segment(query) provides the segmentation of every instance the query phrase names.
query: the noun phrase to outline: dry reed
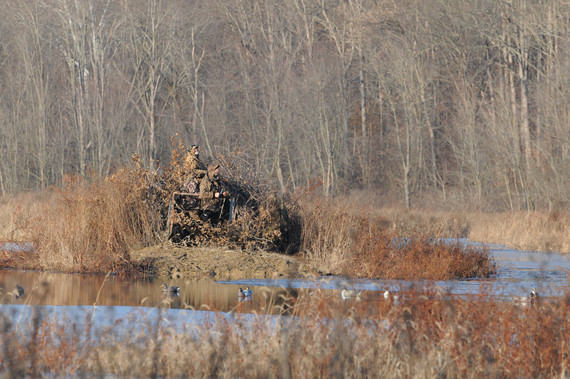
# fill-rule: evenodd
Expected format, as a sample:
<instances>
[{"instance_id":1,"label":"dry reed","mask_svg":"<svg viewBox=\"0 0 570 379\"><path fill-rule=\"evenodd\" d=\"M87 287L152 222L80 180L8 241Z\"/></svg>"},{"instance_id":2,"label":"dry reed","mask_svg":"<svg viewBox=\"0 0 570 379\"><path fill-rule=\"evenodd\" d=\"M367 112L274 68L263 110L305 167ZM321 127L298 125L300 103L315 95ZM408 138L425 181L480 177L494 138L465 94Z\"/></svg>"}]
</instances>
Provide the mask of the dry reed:
<instances>
[{"instance_id":1,"label":"dry reed","mask_svg":"<svg viewBox=\"0 0 570 379\"><path fill-rule=\"evenodd\" d=\"M321 198L307 197L298 200L302 203L301 212L303 223L303 252L308 259L323 267L330 273L358 277L402 279L429 279L433 280L478 277L488 277L496 271L487 251L483 248L468 247L457 242L451 243L434 239L430 236L409 229L407 234L403 236L394 230L393 223L373 208L356 205L352 202L341 199L326 200Z\"/></svg>"},{"instance_id":2,"label":"dry reed","mask_svg":"<svg viewBox=\"0 0 570 379\"><path fill-rule=\"evenodd\" d=\"M459 237L486 242L508 243L522 248L529 247L563 251L570 250L569 214L564 212L511 214L466 214L440 211L374 207L370 200L353 196L348 198L324 199L315 195L309 190L289 198L270 195L268 185L235 154L220 159L229 174L226 183L237 197L239 218L233 223L223 228L203 226L195 227L190 239L182 242L188 245L211 245L242 249L267 249L293 254L299 252L327 273L372 277L400 278L425 277L432 279L487 276L494 271L484 251L446 244L434 244L430 239L434 237ZM129 260L128 252L139 247L155 245L165 240L166 218L172 193L180 188L186 172L181 161L185 149L181 142L173 140L172 161L158 173L142 169L139 158L133 156L133 166L121 169L107 179L66 177L63 186L37 195L38 199L28 194L0 199L0 219L5 221L2 239L32 242L36 248L36 253L16 254L2 254L0 266L35 268L73 272L98 272L121 271L128 274L138 270ZM395 247L392 241L409 236L411 244Z\"/></svg>"},{"instance_id":3,"label":"dry reed","mask_svg":"<svg viewBox=\"0 0 570 379\"><path fill-rule=\"evenodd\" d=\"M0 196L0 241L12 241L26 242L26 235L23 231L28 220L40 213L43 205L53 199L53 194L49 191L37 191L35 192L23 192L11 195Z\"/></svg>"},{"instance_id":4,"label":"dry reed","mask_svg":"<svg viewBox=\"0 0 570 379\"><path fill-rule=\"evenodd\" d=\"M181 142L172 139L173 149L171 163L157 171L143 169L139 157L133 155L133 165L119 170L108 178L86 178L70 175L65 177L62 187L51 189L51 196L47 201L39 202L34 212L30 212L19 221L18 230L24 241L31 242L35 248L34 252L22 257L12 254L1 261L1 266L9 267L33 268L71 272L96 272L105 273L110 271L131 274L140 270L130 261L129 252L138 248L159 244L167 239L167 217L173 192L180 190L187 174L181 158L185 149ZM198 246L222 246L241 249L263 249L294 253L298 242L299 234L295 215L285 209L283 200L274 195L269 195L254 175L247 175L237 169L224 183L235 197L238 217L234 222L221 228L216 225L200 222L196 215L181 219L192 232L182 244Z\"/></svg>"},{"instance_id":5,"label":"dry reed","mask_svg":"<svg viewBox=\"0 0 570 379\"><path fill-rule=\"evenodd\" d=\"M159 210L155 207L150 195L152 188L144 170L135 168L131 170L121 170L105 180L93 179L89 181L76 176L67 176L63 187L54 189L55 195L51 201L43 204L43 208L22 227L28 241L35 246L36 259L34 263L39 269L60 270L71 272L103 272L116 271L129 263L128 250L157 242L160 236L158 234L163 224Z\"/></svg>"},{"instance_id":6,"label":"dry reed","mask_svg":"<svg viewBox=\"0 0 570 379\"><path fill-rule=\"evenodd\" d=\"M466 378L491 377L567 377L570 373L570 320L567 316L570 309L570 297L550 299L532 306L523 307L485 297L484 292L473 300L461 300L428 288L423 292L407 292L399 302L379 301L372 306L365 301L346 303L338 297L318 291L302 292L292 306L292 316L268 319L263 316L246 318L236 313L232 319L221 315L198 323L179 326L161 322L162 316L136 322L125 319L101 331L86 318L84 323L61 322L37 314L35 323L11 324L9 315L3 313L1 331L3 344L0 348L0 370L14 375L85 376L95 375L185 377L459 377Z\"/></svg>"},{"instance_id":7,"label":"dry reed","mask_svg":"<svg viewBox=\"0 0 570 379\"><path fill-rule=\"evenodd\" d=\"M550 212L518 212L489 214L481 213L474 213L469 216L471 226L469 234L469 238L476 241L484 241L506 245L516 248L528 250L551 251L570 253L570 211L559 210Z\"/></svg>"}]
</instances>

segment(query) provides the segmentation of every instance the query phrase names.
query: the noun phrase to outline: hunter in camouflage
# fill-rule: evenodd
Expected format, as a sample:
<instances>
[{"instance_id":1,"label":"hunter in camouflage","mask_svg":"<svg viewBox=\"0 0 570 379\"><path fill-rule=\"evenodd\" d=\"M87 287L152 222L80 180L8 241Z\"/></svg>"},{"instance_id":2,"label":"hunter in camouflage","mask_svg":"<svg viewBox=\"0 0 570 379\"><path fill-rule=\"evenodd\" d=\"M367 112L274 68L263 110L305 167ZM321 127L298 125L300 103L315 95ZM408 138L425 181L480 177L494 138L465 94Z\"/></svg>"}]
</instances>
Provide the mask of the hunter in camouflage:
<instances>
[{"instance_id":1,"label":"hunter in camouflage","mask_svg":"<svg viewBox=\"0 0 570 379\"><path fill-rule=\"evenodd\" d=\"M187 173L183 186L183 191L191 193L198 193L200 180L207 174L207 169L205 164L200 160L199 155L199 145L192 145L188 148L188 152L186 155L184 163L184 168Z\"/></svg>"},{"instance_id":2,"label":"hunter in camouflage","mask_svg":"<svg viewBox=\"0 0 570 379\"><path fill-rule=\"evenodd\" d=\"M223 199L230 196L229 192L225 189L222 186L220 175L220 166L217 164L208 167L207 174L200 182L200 195L202 212L201 219L204 221L209 220L213 221L217 219L221 210Z\"/></svg>"}]
</instances>

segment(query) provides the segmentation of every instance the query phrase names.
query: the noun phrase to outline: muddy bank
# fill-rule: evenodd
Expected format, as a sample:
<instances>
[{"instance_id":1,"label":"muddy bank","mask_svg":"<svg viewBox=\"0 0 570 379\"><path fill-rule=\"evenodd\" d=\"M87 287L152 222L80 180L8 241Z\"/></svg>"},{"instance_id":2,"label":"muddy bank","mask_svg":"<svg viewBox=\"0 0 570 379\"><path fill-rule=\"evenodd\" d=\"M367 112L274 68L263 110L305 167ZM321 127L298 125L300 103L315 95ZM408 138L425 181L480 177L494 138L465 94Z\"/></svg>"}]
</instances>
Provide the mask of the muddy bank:
<instances>
[{"instance_id":1,"label":"muddy bank","mask_svg":"<svg viewBox=\"0 0 570 379\"><path fill-rule=\"evenodd\" d=\"M188 279L209 277L215 280L257 279L274 278L292 278L319 275L323 273L307 264L297 257L268 252L259 251L253 252L215 248L183 247L168 243L162 245L144 248L130 253L132 261L142 265L154 278L169 279Z\"/></svg>"}]
</instances>

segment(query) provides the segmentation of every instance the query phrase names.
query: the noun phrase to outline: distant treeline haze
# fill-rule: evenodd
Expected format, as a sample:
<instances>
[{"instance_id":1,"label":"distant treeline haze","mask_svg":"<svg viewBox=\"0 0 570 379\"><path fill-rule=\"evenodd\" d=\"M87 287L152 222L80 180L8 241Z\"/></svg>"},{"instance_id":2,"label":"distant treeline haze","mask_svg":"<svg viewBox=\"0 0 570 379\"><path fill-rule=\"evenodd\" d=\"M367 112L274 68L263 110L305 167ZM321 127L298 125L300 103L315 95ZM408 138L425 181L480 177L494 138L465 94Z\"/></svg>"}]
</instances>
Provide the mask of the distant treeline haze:
<instances>
[{"instance_id":1,"label":"distant treeline haze","mask_svg":"<svg viewBox=\"0 0 570 379\"><path fill-rule=\"evenodd\" d=\"M570 176L570 3L566 0L396 0L161 0L0 0L0 195L60 184L67 173L104 176L130 161L131 154L139 154L148 167L170 161L173 135L185 144L200 143L206 162L227 153L239 153L239 161L274 181L277 191L288 191L309 185L330 196L360 188L408 206L427 204L466 205L483 210L558 209L569 206Z\"/></svg>"}]
</instances>

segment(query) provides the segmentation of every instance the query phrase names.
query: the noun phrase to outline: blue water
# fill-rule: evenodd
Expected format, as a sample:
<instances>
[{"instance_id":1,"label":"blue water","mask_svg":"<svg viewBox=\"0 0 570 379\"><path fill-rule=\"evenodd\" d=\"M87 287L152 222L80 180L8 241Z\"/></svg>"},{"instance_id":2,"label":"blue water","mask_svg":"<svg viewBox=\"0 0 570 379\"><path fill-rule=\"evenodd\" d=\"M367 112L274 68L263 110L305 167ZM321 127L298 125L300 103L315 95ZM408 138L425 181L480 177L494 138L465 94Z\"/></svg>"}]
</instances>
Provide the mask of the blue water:
<instances>
[{"instance_id":1,"label":"blue water","mask_svg":"<svg viewBox=\"0 0 570 379\"><path fill-rule=\"evenodd\" d=\"M234 281L190 280L170 284L181 285L181 296L165 297L159 288L160 282L146 280L126 281L115 277L89 276L55 273L45 273L17 270L0 270L0 326L7 322L24 333L32 333L35 316L40 313L42 320L66 325L73 324L78 331L91 330L90 336L80 334L78 338L89 339L89 343L96 343L98 336L105 336L107 329L145 337L158 326L171 330L201 334L208 327L222 321L244 326L243 332L250 330L248 326L254 321L257 329L262 325L270 331L276 331L294 321L295 317L278 317L279 312L272 312L271 307L280 306L278 299L301 289L309 290L318 288L330 296L340 298L340 290L343 286L365 290L364 302L383 301L383 291L388 288L396 294L413 288L421 293L422 288L436 289L441 295L451 294L467 298L483 292L489 296L510 301L514 297L526 297L532 287L536 287L542 298L547 300L568 292L569 288L570 256L565 254L514 250L497 245L486 245L497 267L497 275L488 279L454 280L446 281L356 280L339 277L325 277L313 279L275 279L271 280L249 279ZM253 289L253 296L245 302L236 298L237 288L247 286ZM16 283L25 287L25 294L17 298L9 293ZM389 325L373 324L371 328L388 328ZM355 299L346 301L346 306L350 306Z\"/></svg>"},{"instance_id":2,"label":"blue water","mask_svg":"<svg viewBox=\"0 0 570 379\"><path fill-rule=\"evenodd\" d=\"M265 325L269 328L275 327L280 320L277 316L229 312L200 311L151 307L107 306L53 306L33 305L5 304L0 306L0 323L5 317L11 320L12 327L21 330L32 330L30 320L39 315L43 321L63 326L73 323L80 330L84 330L87 325L95 328L94 334L110 329L123 329L131 333L143 333L154 328L159 325L164 328L170 328L180 331L188 331L188 328L198 328L207 324L215 324L221 321L249 323L255 322L257 326ZM199 328L194 331L199 332Z\"/></svg>"}]
</instances>

